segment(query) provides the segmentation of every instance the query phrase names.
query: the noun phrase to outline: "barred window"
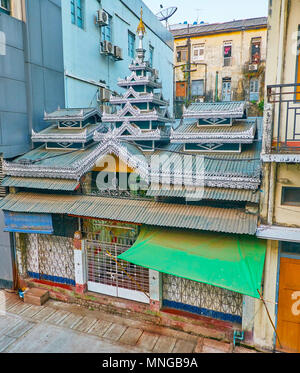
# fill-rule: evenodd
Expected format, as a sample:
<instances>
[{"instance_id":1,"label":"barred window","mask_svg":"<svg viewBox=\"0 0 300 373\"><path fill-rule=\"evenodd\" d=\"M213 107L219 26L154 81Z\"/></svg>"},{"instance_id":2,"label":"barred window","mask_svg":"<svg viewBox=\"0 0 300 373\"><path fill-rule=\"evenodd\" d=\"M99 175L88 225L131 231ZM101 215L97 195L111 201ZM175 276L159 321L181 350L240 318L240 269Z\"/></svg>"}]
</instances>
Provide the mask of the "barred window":
<instances>
[{"instance_id":1,"label":"barred window","mask_svg":"<svg viewBox=\"0 0 300 373\"><path fill-rule=\"evenodd\" d=\"M81 28L83 28L83 12L84 0L70 0L71 4L71 22Z\"/></svg>"},{"instance_id":2,"label":"barred window","mask_svg":"<svg viewBox=\"0 0 300 373\"><path fill-rule=\"evenodd\" d=\"M103 41L107 41L112 42L112 16L108 15L108 24L105 26L101 27L102 42Z\"/></svg>"},{"instance_id":3,"label":"barred window","mask_svg":"<svg viewBox=\"0 0 300 373\"><path fill-rule=\"evenodd\" d=\"M128 31L128 53L129 57L134 58L135 56L135 36L132 32Z\"/></svg>"}]
</instances>

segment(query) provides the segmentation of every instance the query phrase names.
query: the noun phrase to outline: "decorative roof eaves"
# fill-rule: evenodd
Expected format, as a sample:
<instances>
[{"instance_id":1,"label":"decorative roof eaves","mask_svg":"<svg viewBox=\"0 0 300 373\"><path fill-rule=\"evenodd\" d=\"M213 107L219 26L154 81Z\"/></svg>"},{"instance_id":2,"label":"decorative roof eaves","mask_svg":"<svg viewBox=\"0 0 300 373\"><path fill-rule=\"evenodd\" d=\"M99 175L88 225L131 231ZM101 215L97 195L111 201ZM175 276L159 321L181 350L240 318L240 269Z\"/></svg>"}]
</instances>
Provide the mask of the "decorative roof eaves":
<instances>
[{"instance_id":1,"label":"decorative roof eaves","mask_svg":"<svg viewBox=\"0 0 300 373\"><path fill-rule=\"evenodd\" d=\"M101 141L109 139L130 140L136 139L137 140L158 140L162 137L160 129L158 128L152 131L143 131L138 127L132 126L128 120L123 123L121 127L113 129L106 133L100 133L95 131L93 139L97 142L97 141ZM131 135L122 135L126 129Z\"/></svg>"},{"instance_id":2,"label":"decorative roof eaves","mask_svg":"<svg viewBox=\"0 0 300 373\"><path fill-rule=\"evenodd\" d=\"M172 128L170 137L171 143L178 143L182 142L187 143L187 142L194 143L198 143L196 142L203 143L213 142L222 143L252 143L254 138L256 129L256 124L247 130L234 133L210 133L212 134L207 133L203 134L199 133L192 133L178 132Z\"/></svg>"},{"instance_id":3,"label":"decorative roof eaves","mask_svg":"<svg viewBox=\"0 0 300 373\"><path fill-rule=\"evenodd\" d=\"M262 153L261 156L261 160L266 163L273 163L271 162L278 163L300 163L300 154L270 154Z\"/></svg>"},{"instance_id":4,"label":"decorative roof eaves","mask_svg":"<svg viewBox=\"0 0 300 373\"><path fill-rule=\"evenodd\" d=\"M71 142L78 143L85 142L92 138L93 136L93 132L88 133L87 130L79 134L45 134L37 133L32 130L32 137L31 137L33 142L47 142L51 141L56 142Z\"/></svg>"},{"instance_id":5,"label":"decorative roof eaves","mask_svg":"<svg viewBox=\"0 0 300 373\"><path fill-rule=\"evenodd\" d=\"M216 113L210 112L203 112L205 113L191 111L187 111L183 113L183 118L199 119L202 118L230 118L239 119L243 118L244 114L245 113L241 113L241 111L231 112L225 112L227 111L221 112L214 112Z\"/></svg>"},{"instance_id":6,"label":"decorative roof eaves","mask_svg":"<svg viewBox=\"0 0 300 373\"><path fill-rule=\"evenodd\" d=\"M132 121L150 121L169 122L173 122L173 118L167 118L158 114L155 114L154 112L151 112L147 113L142 113L138 116L127 117L123 116L113 115L108 115L103 116L103 122L123 122L127 119L128 120L129 119Z\"/></svg>"},{"instance_id":7,"label":"decorative roof eaves","mask_svg":"<svg viewBox=\"0 0 300 373\"><path fill-rule=\"evenodd\" d=\"M154 87L158 88L162 88L162 84L159 82L155 82L151 77L147 76L148 77L143 76L139 77L134 71L130 76L124 79L118 79L118 86L122 86L145 85L151 85Z\"/></svg>"},{"instance_id":8,"label":"decorative roof eaves","mask_svg":"<svg viewBox=\"0 0 300 373\"><path fill-rule=\"evenodd\" d=\"M94 109L94 110L89 112L85 114L83 109L81 109L79 115L75 115L55 116L50 116L52 115L45 112L44 113L44 120L47 121L67 120L80 120L80 121L84 120L93 115L97 114L101 117L102 114L101 113L98 109Z\"/></svg>"},{"instance_id":9,"label":"decorative roof eaves","mask_svg":"<svg viewBox=\"0 0 300 373\"><path fill-rule=\"evenodd\" d=\"M73 167L67 167L63 168L61 167L29 165L22 165L11 162L3 161L3 170L6 175L24 177L44 177L60 179L73 179L78 180L88 171L93 168L98 158L104 155L113 153L120 157L124 161L132 168L137 169L140 171L141 176L146 177L148 176L148 164L146 161L142 161L132 154L128 155L128 151L119 142L112 140L105 143L101 143L85 158L74 163Z\"/></svg>"}]
</instances>

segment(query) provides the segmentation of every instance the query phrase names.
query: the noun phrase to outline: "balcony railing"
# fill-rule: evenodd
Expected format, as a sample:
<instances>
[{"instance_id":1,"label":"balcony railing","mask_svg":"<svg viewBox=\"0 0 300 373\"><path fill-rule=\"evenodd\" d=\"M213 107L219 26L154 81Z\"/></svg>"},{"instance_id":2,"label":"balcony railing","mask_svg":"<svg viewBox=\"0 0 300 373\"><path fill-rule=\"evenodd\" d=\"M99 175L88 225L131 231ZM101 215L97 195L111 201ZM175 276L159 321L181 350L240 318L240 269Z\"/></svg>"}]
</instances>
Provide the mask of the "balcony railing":
<instances>
[{"instance_id":1,"label":"balcony railing","mask_svg":"<svg viewBox=\"0 0 300 373\"><path fill-rule=\"evenodd\" d=\"M269 85L267 88L268 102L274 105L274 118L271 131L272 135L272 150L279 153L291 153L300 152L300 84L281 84L279 85Z\"/></svg>"}]
</instances>

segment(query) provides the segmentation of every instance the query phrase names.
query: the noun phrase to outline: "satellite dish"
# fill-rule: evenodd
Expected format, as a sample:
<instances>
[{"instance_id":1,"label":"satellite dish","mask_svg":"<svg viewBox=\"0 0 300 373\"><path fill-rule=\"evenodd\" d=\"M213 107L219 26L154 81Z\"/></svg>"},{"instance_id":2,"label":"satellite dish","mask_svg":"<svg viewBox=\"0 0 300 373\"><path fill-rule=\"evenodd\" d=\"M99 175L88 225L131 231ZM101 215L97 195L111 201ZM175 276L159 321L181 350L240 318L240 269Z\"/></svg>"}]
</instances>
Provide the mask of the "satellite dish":
<instances>
[{"instance_id":1,"label":"satellite dish","mask_svg":"<svg viewBox=\"0 0 300 373\"><path fill-rule=\"evenodd\" d=\"M161 21L166 21L166 27L168 23L168 19L174 15L178 8L175 6L173 7L163 8L161 11L156 14L156 15L160 22Z\"/></svg>"}]
</instances>

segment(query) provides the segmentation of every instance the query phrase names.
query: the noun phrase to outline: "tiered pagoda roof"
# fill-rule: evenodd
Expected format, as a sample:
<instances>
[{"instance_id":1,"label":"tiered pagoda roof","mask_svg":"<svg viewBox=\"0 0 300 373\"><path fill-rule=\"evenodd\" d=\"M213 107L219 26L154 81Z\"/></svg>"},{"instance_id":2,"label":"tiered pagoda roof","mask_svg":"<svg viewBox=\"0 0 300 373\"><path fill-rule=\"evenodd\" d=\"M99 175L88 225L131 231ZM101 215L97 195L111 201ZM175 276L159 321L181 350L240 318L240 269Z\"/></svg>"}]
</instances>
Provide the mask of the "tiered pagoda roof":
<instances>
[{"instance_id":1,"label":"tiered pagoda roof","mask_svg":"<svg viewBox=\"0 0 300 373\"><path fill-rule=\"evenodd\" d=\"M160 90L161 84L158 80L158 74L145 59L145 51L143 47L144 27L141 20L138 30L139 46L136 59L128 66L132 73L128 78L119 80L118 85L127 89L122 97L110 97L110 104L121 106L114 114L100 113L96 108L70 109L59 109L53 113L45 114L45 121L49 123L49 127L38 133L33 132L32 140L36 148L12 161L3 161L3 170L6 175L2 186L21 188L22 192L48 189L67 193L74 192L80 188L86 175L95 169L97 162L109 155L113 155L124 163L150 185L146 195L153 201L145 205L140 201L119 203L123 206L128 203L129 216L133 219L136 210L145 208L164 213L169 210L168 220L177 207L178 199L190 197L197 200L202 206L193 206L192 211L179 200L180 214L175 218L184 221L186 208L192 213L193 229L208 229L207 222L214 221L220 222L212 229L217 230L222 220L222 231L227 232L226 219L232 217L233 224L230 229L231 234L241 232L236 228L242 215L246 223L251 221L251 229L246 227L243 233L254 234L257 217L247 213L242 208L247 203L257 204L259 199L259 188L261 177L260 153L261 149L261 120L256 118L247 118L247 102L193 103L186 109L178 127L172 128L172 119L168 112L168 101L164 100ZM116 219L120 216L106 207L103 211L97 210L100 205L112 203L97 202L97 196L90 200L97 208L91 208L91 217L110 219ZM82 197L74 195L72 199L72 208L68 207L65 213L73 213L78 210L76 203ZM158 156L162 163L158 165L152 163L152 155ZM151 224L158 224L159 215L153 214ZM230 204L231 209L222 205L214 206L209 204L226 203ZM13 206L14 196L9 196L8 206ZM203 224L197 224L199 216L203 216ZM20 199L17 211L21 211L23 207ZM136 222L145 224L145 220L136 218ZM164 222L165 226L177 226L172 223ZM53 210L50 204L47 211ZM162 201L159 205L155 198ZM35 211L43 208L39 205ZM171 181L169 186L165 180Z\"/></svg>"}]
</instances>

